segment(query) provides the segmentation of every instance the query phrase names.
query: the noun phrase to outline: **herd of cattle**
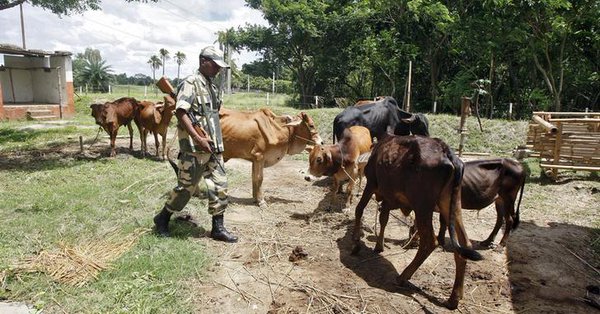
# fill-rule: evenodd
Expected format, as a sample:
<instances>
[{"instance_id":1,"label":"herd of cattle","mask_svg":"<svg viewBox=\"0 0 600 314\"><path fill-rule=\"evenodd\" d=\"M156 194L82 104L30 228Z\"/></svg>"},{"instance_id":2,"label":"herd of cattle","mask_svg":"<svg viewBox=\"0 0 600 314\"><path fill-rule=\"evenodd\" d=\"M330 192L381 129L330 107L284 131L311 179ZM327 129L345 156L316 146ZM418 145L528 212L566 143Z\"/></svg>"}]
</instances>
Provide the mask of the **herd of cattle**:
<instances>
[{"instance_id":1,"label":"herd of cattle","mask_svg":"<svg viewBox=\"0 0 600 314\"><path fill-rule=\"evenodd\" d=\"M415 257L398 278L399 284L405 284L438 244L444 245L447 225L456 263L456 274L453 289L446 306L454 310L462 297L466 259L481 260L481 255L472 248L461 218L461 208L478 210L495 203L497 218L494 228L488 238L480 244L490 246L504 221L505 229L500 245L505 245L511 230L515 229L519 222L519 207L527 174L519 162L506 158L464 162L440 139L429 137L429 124L425 115L408 113L399 109L396 100L391 97L380 97L373 101L348 107L335 117L333 124L333 144L324 144L311 118L303 111L296 116L276 115L269 109L249 112L221 109L220 117L225 150L223 159L241 158L252 162L252 182L253 198L258 205L266 204L262 193L263 169L274 165L286 155L309 151L309 171L313 176L332 176L334 200L344 181L348 182L343 206L351 204L354 184L365 175L366 185L355 211L354 242L353 254L359 253L363 210L374 195L379 204L381 226L374 251L383 252L384 231L388 221L390 210L399 208L405 216L414 211L419 247ZM167 128L172 117L175 104L172 98L166 96L163 103L156 104L131 98L122 98L112 102L90 105L96 121L111 137L111 156L115 155L115 140L119 126L127 124L130 134L130 150L132 147L132 120L140 131L143 155L147 152L145 136L151 131L154 135L158 157L158 133L162 138L164 159ZM440 230L435 238L432 221L434 212L440 212Z\"/></svg>"}]
</instances>

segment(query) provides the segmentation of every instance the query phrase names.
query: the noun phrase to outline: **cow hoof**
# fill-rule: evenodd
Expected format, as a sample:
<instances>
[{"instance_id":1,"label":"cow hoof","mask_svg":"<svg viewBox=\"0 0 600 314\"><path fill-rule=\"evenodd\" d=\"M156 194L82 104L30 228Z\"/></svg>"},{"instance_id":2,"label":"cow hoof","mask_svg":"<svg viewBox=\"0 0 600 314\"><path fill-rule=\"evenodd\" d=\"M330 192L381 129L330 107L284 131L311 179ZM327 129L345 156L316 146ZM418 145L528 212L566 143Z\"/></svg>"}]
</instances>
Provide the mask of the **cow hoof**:
<instances>
[{"instance_id":1,"label":"cow hoof","mask_svg":"<svg viewBox=\"0 0 600 314\"><path fill-rule=\"evenodd\" d=\"M458 308L458 306L459 300L455 299L449 299L448 301L444 302L444 306L449 309L452 310L454 310Z\"/></svg>"},{"instance_id":2,"label":"cow hoof","mask_svg":"<svg viewBox=\"0 0 600 314\"><path fill-rule=\"evenodd\" d=\"M480 241L480 245L481 247L492 248L493 244L492 245L492 241L488 240L486 240L481 242Z\"/></svg>"},{"instance_id":3,"label":"cow hoof","mask_svg":"<svg viewBox=\"0 0 600 314\"><path fill-rule=\"evenodd\" d=\"M398 277L396 281L397 286L403 290L420 290L417 286L413 285L410 281L401 279Z\"/></svg>"},{"instance_id":4,"label":"cow hoof","mask_svg":"<svg viewBox=\"0 0 600 314\"><path fill-rule=\"evenodd\" d=\"M267 206L267 202L264 200L259 201L257 202L257 206L261 208L266 208Z\"/></svg>"}]
</instances>

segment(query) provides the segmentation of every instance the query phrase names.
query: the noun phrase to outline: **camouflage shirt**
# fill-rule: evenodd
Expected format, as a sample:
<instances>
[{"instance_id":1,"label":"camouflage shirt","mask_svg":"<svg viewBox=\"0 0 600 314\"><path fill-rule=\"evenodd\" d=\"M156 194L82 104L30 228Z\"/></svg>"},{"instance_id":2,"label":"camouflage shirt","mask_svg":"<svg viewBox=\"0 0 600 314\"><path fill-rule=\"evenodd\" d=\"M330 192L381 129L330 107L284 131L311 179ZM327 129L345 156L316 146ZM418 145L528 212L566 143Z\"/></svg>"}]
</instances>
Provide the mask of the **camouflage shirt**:
<instances>
[{"instance_id":1,"label":"camouflage shirt","mask_svg":"<svg viewBox=\"0 0 600 314\"><path fill-rule=\"evenodd\" d=\"M224 150L222 136L219 120L219 110L222 103L220 95L216 90L215 86L201 74L197 73L184 79L178 87L176 109L182 109L189 113L192 112L202 127L210 136L214 144L214 153L222 153ZM192 139L184 128L178 126L178 135L180 152L204 152L197 146L195 146Z\"/></svg>"}]
</instances>

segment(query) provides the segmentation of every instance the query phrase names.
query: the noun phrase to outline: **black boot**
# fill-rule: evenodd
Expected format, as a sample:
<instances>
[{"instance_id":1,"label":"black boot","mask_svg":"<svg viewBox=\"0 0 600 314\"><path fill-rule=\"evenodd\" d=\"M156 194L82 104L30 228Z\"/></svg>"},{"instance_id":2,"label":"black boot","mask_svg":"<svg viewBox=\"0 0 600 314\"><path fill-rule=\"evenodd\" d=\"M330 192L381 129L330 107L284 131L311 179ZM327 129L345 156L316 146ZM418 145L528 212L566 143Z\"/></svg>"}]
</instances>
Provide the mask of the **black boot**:
<instances>
[{"instance_id":1,"label":"black boot","mask_svg":"<svg viewBox=\"0 0 600 314\"><path fill-rule=\"evenodd\" d=\"M164 208L153 218L155 225L155 230L158 235L164 237L169 237L170 235L168 228L169 221L172 214L170 211L168 211L166 207L162 207Z\"/></svg>"},{"instance_id":2,"label":"black boot","mask_svg":"<svg viewBox=\"0 0 600 314\"><path fill-rule=\"evenodd\" d=\"M212 223L211 238L217 240L232 243L238 242L238 238L234 235L228 232L223 225L223 220L224 218L222 214L220 215L212 216Z\"/></svg>"}]
</instances>

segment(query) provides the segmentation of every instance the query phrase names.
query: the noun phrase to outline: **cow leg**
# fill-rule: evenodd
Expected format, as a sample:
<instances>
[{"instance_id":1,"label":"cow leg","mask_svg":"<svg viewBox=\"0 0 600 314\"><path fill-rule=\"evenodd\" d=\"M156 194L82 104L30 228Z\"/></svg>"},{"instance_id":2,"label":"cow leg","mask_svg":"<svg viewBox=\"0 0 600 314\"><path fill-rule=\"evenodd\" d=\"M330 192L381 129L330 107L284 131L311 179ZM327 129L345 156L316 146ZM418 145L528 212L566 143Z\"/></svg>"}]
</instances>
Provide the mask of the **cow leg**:
<instances>
[{"instance_id":1,"label":"cow leg","mask_svg":"<svg viewBox=\"0 0 600 314\"><path fill-rule=\"evenodd\" d=\"M131 124L131 122L130 121L127 125L130 137L130 141L129 150L132 151L133 151L133 130Z\"/></svg>"},{"instance_id":2,"label":"cow leg","mask_svg":"<svg viewBox=\"0 0 600 314\"><path fill-rule=\"evenodd\" d=\"M440 226L437 238L438 245L442 246L443 247L445 243L445 235L447 228L446 222L442 215L440 213L439 218L439 220Z\"/></svg>"},{"instance_id":3,"label":"cow leg","mask_svg":"<svg viewBox=\"0 0 600 314\"><path fill-rule=\"evenodd\" d=\"M463 298L463 294L464 278L466 266L466 259L461 256L458 252L455 252L454 255L455 264L456 268L455 279L451 295L446 303L446 307L452 310L457 309L459 301Z\"/></svg>"},{"instance_id":4,"label":"cow leg","mask_svg":"<svg viewBox=\"0 0 600 314\"><path fill-rule=\"evenodd\" d=\"M117 135L117 128L113 128L111 131L110 136L111 145L110 143L111 148L110 157L115 157L116 155L115 143Z\"/></svg>"},{"instance_id":5,"label":"cow leg","mask_svg":"<svg viewBox=\"0 0 600 314\"><path fill-rule=\"evenodd\" d=\"M145 155L145 134L144 127L143 127L140 125L138 125L138 129L140 138L141 152L141 153L144 158Z\"/></svg>"},{"instance_id":6,"label":"cow leg","mask_svg":"<svg viewBox=\"0 0 600 314\"><path fill-rule=\"evenodd\" d=\"M497 198L495 202L495 208L497 213L497 217L495 225L492 231L486 240L482 241L481 245L486 247L490 246L493 242L495 238L503 223L503 220L506 216L503 202L501 198ZM505 238L508 231L508 229L505 229ZM503 239L504 241L504 236Z\"/></svg>"},{"instance_id":7,"label":"cow leg","mask_svg":"<svg viewBox=\"0 0 600 314\"><path fill-rule=\"evenodd\" d=\"M397 280L398 284L402 286L409 286L408 282L412 276L420 266L434 250L436 246L436 241L434 237L434 233L432 221L433 213L433 207L428 207L430 208L419 206L421 207L415 207L415 223L420 237L419 242L419 246L416 255L409 265L404 270Z\"/></svg>"},{"instance_id":8,"label":"cow leg","mask_svg":"<svg viewBox=\"0 0 600 314\"><path fill-rule=\"evenodd\" d=\"M352 203L354 185L359 175L359 171L357 166L355 165L351 170L349 178L349 182L347 187L346 196L346 206L347 206Z\"/></svg>"},{"instance_id":9,"label":"cow leg","mask_svg":"<svg viewBox=\"0 0 600 314\"><path fill-rule=\"evenodd\" d=\"M496 206L498 209L498 203L499 201L502 205L505 223L505 229L504 234L500 242L500 246L505 246L509 236L510 232L513 227L514 202L514 199L504 203L504 198L498 198ZM497 214L500 215L500 213Z\"/></svg>"},{"instance_id":10,"label":"cow leg","mask_svg":"<svg viewBox=\"0 0 600 314\"><path fill-rule=\"evenodd\" d=\"M385 201L383 201L382 204L379 217L380 229L380 231L378 235L376 245L374 249L375 254L376 253L380 253L384 251L384 236L385 228L389 220L389 213L390 211L389 206L387 206Z\"/></svg>"},{"instance_id":11,"label":"cow leg","mask_svg":"<svg viewBox=\"0 0 600 314\"><path fill-rule=\"evenodd\" d=\"M160 144L158 140L158 134L155 130L155 132L153 132L155 142L156 156L157 158L159 155L159 146Z\"/></svg>"},{"instance_id":12,"label":"cow leg","mask_svg":"<svg viewBox=\"0 0 600 314\"><path fill-rule=\"evenodd\" d=\"M162 135L161 133L162 141L162 150L161 159L163 160L165 159L166 149L167 133L166 129L165 131Z\"/></svg>"},{"instance_id":13,"label":"cow leg","mask_svg":"<svg viewBox=\"0 0 600 314\"><path fill-rule=\"evenodd\" d=\"M263 176L264 166L264 160L262 157L252 162L252 181L253 197L258 206L265 206L266 204L263 196L262 189Z\"/></svg>"},{"instance_id":14,"label":"cow leg","mask_svg":"<svg viewBox=\"0 0 600 314\"><path fill-rule=\"evenodd\" d=\"M353 235L354 246L352 252L353 255L357 255L360 250L360 239L362 235L362 231L361 227L363 212L364 214L364 209L370 200L373 194L373 190L372 186L370 186L367 180L367 184L360 200L355 210L355 222L354 226Z\"/></svg>"}]
</instances>

